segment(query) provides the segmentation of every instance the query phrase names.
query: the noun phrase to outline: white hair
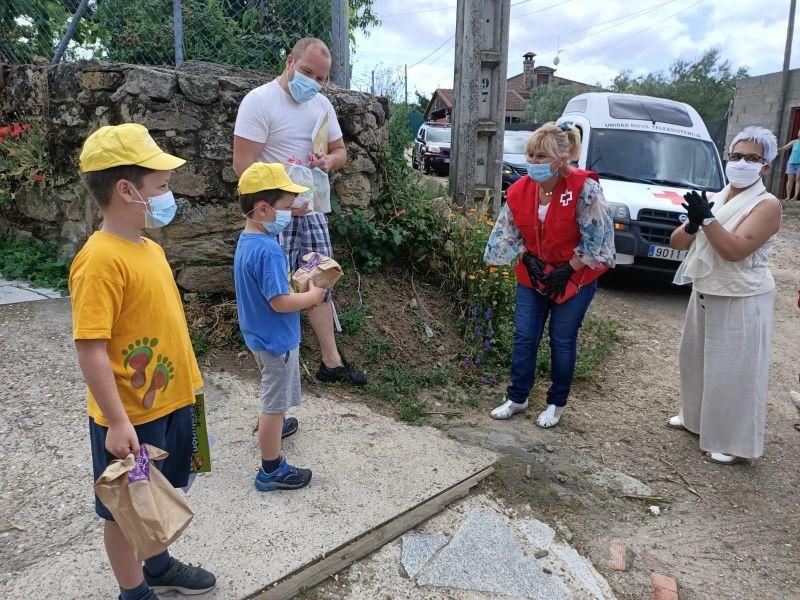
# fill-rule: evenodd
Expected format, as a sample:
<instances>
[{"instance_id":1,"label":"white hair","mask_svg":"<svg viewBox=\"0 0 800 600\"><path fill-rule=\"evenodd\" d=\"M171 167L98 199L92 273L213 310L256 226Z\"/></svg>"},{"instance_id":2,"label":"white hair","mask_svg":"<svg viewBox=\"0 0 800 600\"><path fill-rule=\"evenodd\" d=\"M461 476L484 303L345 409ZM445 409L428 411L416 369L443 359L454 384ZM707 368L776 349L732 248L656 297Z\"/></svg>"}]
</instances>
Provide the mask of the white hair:
<instances>
[{"instance_id":1,"label":"white hair","mask_svg":"<svg viewBox=\"0 0 800 600\"><path fill-rule=\"evenodd\" d=\"M771 163L777 155L777 140L775 135L769 130L765 128L756 126L748 126L735 136L730 145L729 152L733 152L734 148L739 142L746 141L751 141L760 144L767 164Z\"/></svg>"}]
</instances>

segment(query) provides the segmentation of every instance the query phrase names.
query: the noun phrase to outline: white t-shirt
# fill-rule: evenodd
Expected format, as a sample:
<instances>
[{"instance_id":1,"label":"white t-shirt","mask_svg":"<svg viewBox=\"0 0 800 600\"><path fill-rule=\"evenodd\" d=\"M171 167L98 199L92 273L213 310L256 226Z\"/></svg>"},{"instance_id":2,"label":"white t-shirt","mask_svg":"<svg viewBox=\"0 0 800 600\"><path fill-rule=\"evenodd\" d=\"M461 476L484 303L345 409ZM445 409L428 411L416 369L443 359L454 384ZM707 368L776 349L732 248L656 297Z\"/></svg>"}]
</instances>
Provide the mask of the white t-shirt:
<instances>
[{"instance_id":1,"label":"white t-shirt","mask_svg":"<svg viewBox=\"0 0 800 600\"><path fill-rule=\"evenodd\" d=\"M277 79L251 90L245 97L239 108L234 131L234 135L256 142L265 144L258 158L260 162L273 163L277 162L287 165L292 161L298 161L307 166L313 156L312 133L325 114L328 114L328 142L334 142L344 137L332 103L319 92L309 102L298 103L281 87Z\"/></svg>"}]
</instances>

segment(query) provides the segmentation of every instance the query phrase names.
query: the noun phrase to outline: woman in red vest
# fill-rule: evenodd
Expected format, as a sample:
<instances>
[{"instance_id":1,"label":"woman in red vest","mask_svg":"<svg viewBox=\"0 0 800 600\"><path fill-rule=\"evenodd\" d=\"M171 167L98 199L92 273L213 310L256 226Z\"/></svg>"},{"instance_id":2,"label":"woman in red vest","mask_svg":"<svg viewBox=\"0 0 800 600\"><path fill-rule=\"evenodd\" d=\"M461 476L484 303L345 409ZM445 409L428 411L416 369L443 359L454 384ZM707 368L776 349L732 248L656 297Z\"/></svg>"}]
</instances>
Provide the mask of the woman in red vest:
<instances>
[{"instance_id":1,"label":"woman in red vest","mask_svg":"<svg viewBox=\"0 0 800 600\"><path fill-rule=\"evenodd\" d=\"M595 173L571 167L569 163L578 157L581 143L579 131L569 126L547 123L533 133L526 147L528 174L508 189L506 203L495 222L484 256L485 263L496 265L507 264L520 257L515 270L517 281L515 316L515 332L511 370L511 382L504 402L490 413L494 419L506 419L527 409L529 394L534 385L538 346L549 314L552 382L547 394L547 408L539 414L536 424L546 429L558 424L569 394L577 356L577 337L582 321L597 288L597 278L615 264L613 219Z\"/></svg>"}]
</instances>

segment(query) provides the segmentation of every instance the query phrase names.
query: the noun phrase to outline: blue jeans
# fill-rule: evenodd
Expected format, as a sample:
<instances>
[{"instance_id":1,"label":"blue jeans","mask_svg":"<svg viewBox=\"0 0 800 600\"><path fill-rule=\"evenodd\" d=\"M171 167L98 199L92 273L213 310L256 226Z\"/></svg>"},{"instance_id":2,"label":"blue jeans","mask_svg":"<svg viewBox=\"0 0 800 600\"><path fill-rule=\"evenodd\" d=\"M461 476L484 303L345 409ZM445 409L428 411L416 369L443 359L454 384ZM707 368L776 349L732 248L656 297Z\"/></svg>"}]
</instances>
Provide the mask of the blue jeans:
<instances>
[{"instance_id":1,"label":"blue jeans","mask_svg":"<svg viewBox=\"0 0 800 600\"><path fill-rule=\"evenodd\" d=\"M507 399L520 404L527 400L535 381L538 348L549 313L550 319L551 374L552 384L547 393L547 403L561 407L566 405L574 373L577 355L577 337L584 317L597 289L597 280L583 287L575 296L559 305L531 288L518 284L516 292L515 331L511 370L511 384L507 389Z\"/></svg>"}]
</instances>

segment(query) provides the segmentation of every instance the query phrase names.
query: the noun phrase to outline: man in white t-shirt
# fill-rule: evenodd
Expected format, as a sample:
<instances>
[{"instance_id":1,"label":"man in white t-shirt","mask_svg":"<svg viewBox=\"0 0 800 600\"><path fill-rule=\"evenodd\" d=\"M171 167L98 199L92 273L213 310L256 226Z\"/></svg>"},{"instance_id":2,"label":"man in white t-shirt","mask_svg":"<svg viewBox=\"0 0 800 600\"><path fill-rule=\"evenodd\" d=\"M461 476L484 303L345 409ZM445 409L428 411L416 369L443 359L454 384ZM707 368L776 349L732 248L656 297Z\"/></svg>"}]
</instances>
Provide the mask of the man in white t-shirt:
<instances>
[{"instance_id":1,"label":"man in white t-shirt","mask_svg":"<svg viewBox=\"0 0 800 600\"><path fill-rule=\"evenodd\" d=\"M280 77L249 92L240 104L234 132L233 168L239 175L254 162L300 164L329 173L345 165L347 156L341 128L331 102L318 91L327 80L331 66L331 54L324 42L315 38L303 38L297 42L287 57L285 69ZM311 251L333 257L326 214L331 206L315 207L321 212L313 211L306 205L292 210L293 218L281 235L281 242L288 255L292 273L300 266L302 256ZM334 315L329 290L323 303L310 311L309 318L320 345L321 363L316 378L324 382L342 382L358 386L366 384L366 377L343 358L337 348L334 332ZM321 140L324 151L315 146L314 140Z\"/></svg>"}]
</instances>

